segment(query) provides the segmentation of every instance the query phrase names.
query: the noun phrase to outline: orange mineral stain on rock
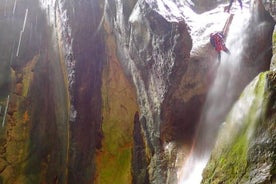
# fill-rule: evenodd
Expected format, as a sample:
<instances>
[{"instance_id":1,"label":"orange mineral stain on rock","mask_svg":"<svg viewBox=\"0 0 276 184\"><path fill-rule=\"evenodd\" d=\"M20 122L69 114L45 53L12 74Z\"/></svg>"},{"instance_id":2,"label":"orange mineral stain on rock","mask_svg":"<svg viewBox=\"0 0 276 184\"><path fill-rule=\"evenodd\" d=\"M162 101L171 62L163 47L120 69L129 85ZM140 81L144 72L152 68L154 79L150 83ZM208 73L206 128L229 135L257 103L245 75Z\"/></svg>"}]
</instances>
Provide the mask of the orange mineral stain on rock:
<instances>
[{"instance_id":1,"label":"orange mineral stain on rock","mask_svg":"<svg viewBox=\"0 0 276 184\"><path fill-rule=\"evenodd\" d=\"M24 124L27 123L30 119L27 111L26 110L23 116L23 122Z\"/></svg>"},{"instance_id":2,"label":"orange mineral stain on rock","mask_svg":"<svg viewBox=\"0 0 276 184\"><path fill-rule=\"evenodd\" d=\"M2 159L1 160L1 165L0 176L4 183L26 183L28 178L22 175L24 168L26 164L25 162L29 153L30 126L28 123L31 118L28 111L29 106L28 105L29 103L27 97L29 89L33 79L33 70L38 60L39 56L40 55L36 55L20 69L14 70L12 84L11 86L13 86L7 113L6 123L3 129L4 132L0 135L1 142L0 147Z\"/></svg>"}]
</instances>

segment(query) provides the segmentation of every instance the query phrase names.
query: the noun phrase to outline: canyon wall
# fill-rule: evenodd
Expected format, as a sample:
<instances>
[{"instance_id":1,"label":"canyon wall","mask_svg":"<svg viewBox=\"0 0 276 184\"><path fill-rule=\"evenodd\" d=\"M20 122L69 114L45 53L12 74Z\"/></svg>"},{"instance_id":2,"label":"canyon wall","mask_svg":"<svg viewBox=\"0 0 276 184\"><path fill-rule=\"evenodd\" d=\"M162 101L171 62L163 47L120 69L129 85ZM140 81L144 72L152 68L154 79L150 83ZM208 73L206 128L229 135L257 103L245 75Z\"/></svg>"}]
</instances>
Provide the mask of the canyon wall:
<instances>
[{"instance_id":1,"label":"canyon wall","mask_svg":"<svg viewBox=\"0 0 276 184\"><path fill-rule=\"evenodd\" d=\"M191 147L207 92L215 76L215 54L207 38L199 52L191 52L197 43L192 37L191 26L187 20L185 5L183 1L127 0L84 1L62 0L51 1L11 0L0 0L0 71L0 119L3 123L0 132L0 182L5 183L156 183L177 183L177 151L184 149L183 160ZM269 69L271 50L272 21L265 11L258 10L257 20L264 23L254 28L248 38L248 46L241 71L237 77L237 90L233 99L237 99L243 88L260 72ZM206 5L199 1L194 6L200 11L205 11L214 6L212 1L208 1L205 9L200 8ZM249 73L245 77L242 73Z\"/></svg>"}]
</instances>

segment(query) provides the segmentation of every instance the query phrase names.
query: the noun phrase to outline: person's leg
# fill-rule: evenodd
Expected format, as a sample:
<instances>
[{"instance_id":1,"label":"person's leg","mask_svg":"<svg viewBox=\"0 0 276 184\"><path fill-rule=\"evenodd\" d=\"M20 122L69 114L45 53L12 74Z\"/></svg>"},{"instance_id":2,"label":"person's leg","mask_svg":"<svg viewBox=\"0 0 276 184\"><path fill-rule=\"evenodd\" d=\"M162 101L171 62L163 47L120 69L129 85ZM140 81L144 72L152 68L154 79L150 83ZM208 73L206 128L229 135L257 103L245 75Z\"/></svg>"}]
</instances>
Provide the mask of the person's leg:
<instances>
[{"instance_id":1,"label":"person's leg","mask_svg":"<svg viewBox=\"0 0 276 184\"><path fill-rule=\"evenodd\" d=\"M240 5L241 10L243 8L242 1L243 0L238 0L238 1Z\"/></svg>"},{"instance_id":2,"label":"person's leg","mask_svg":"<svg viewBox=\"0 0 276 184\"><path fill-rule=\"evenodd\" d=\"M229 13L230 10L234 0L230 0L229 3L227 11Z\"/></svg>"},{"instance_id":3,"label":"person's leg","mask_svg":"<svg viewBox=\"0 0 276 184\"><path fill-rule=\"evenodd\" d=\"M227 54L231 54L228 48L224 45L223 47L223 51L227 53Z\"/></svg>"},{"instance_id":4,"label":"person's leg","mask_svg":"<svg viewBox=\"0 0 276 184\"><path fill-rule=\"evenodd\" d=\"M218 52L218 60L220 63L221 59L221 52Z\"/></svg>"}]
</instances>

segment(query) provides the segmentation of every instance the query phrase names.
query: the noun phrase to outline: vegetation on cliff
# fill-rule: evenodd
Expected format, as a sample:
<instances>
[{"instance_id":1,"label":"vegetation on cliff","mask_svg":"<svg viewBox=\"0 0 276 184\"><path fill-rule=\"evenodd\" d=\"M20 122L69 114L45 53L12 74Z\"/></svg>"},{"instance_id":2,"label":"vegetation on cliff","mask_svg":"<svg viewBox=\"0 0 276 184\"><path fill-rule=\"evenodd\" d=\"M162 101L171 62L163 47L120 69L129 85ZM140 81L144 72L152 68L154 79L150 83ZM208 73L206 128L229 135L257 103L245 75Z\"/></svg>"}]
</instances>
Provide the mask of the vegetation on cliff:
<instances>
[{"instance_id":1,"label":"vegetation on cliff","mask_svg":"<svg viewBox=\"0 0 276 184\"><path fill-rule=\"evenodd\" d=\"M251 184L275 182L276 171L275 173L276 139L275 135L276 131L276 127L275 123L276 119L275 113L276 87L276 74L272 72L265 72L256 77L254 81L248 86L234 106L222 128L219 134L218 139L210 160L204 172L203 184L214 184L223 183L227 184L238 183L249 183Z\"/></svg>"}]
</instances>

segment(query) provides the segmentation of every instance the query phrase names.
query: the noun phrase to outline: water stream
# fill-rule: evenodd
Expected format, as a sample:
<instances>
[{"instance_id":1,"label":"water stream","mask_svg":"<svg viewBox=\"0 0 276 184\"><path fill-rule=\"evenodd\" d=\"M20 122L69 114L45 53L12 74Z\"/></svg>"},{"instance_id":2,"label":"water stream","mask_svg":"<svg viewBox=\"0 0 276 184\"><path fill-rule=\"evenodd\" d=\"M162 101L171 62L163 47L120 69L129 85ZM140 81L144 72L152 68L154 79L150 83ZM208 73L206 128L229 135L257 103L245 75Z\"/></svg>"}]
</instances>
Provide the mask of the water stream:
<instances>
[{"instance_id":1,"label":"water stream","mask_svg":"<svg viewBox=\"0 0 276 184\"><path fill-rule=\"evenodd\" d=\"M201 182L202 178L201 174L209 159L213 147L216 140L218 130L231 106L236 95L235 88L235 75L239 72L241 60L243 52L244 40L246 40L246 31L251 15L248 7L244 6L242 11L236 9L235 14L227 36L226 45L229 49L232 55L229 55L222 53L222 58L218 68L215 80L208 93L207 97L200 120L196 138L195 138L192 150L183 167L179 173L179 177L178 184L198 184ZM209 19L214 15L210 13ZM247 5L247 0L243 3Z\"/></svg>"}]
</instances>

